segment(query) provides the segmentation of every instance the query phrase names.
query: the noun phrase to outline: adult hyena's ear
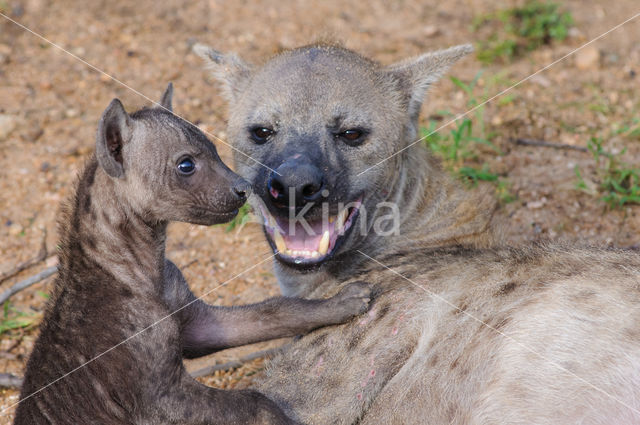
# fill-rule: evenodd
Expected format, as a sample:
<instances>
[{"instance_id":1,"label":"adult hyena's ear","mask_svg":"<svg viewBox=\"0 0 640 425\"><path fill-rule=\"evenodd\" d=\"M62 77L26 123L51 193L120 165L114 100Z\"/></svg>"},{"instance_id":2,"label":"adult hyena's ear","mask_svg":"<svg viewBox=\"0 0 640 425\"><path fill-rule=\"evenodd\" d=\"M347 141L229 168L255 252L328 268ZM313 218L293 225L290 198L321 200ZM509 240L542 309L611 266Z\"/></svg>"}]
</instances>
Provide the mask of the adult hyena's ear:
<instances>
[{"instance_id":1,"label":"adult hyena's ear","mask_svg":"<svg viewBox=\"0 0 640 425\"><path fill-rule=\"evenodd\" d=\"M453 64L460 59L473 51L473 47L468 44L453 47L446 49L428 53L393 64L385 68L385 71L392 75L400 84L401 89L404 93L405 98L408 108L409 115L413 119L417 119L426 93L430 86L439 80Z\"/></svg>"},{"instance_id":2,"label":"adult hyena's ear","mask_svg":"<svg viewBox=\"0 0 640 425\"><path fill-rule=\"evenodd\" d=\"M131 119L119 99L113 99L102 115L98 127L96 142L96 156L99 164L109 176L116 178L122 177L124 173L123 148L129 139L132 131L131 124Z\"/></svg>"},{"instance_id":3,"label":"adult hyena's ear","mask_svg":"<svg viewBox=\"0 0 640 425\"><path fill-rule=\"evenodd\" d=\"M211 70L214 77L222 83L223 87L224 93L228 101L233 102L244 87L250 76L251 70L251 66L234 54L224 54L202 44L197 44L193 46L193 51L207 62L207 67Z\"/></svg>"},{"instance_id":4,"label":"adult hyena's ear","mask_svg":"<svg viewBox=\"0 0 640 425\"><path fill-rule=\"evenodd\" d=\"M160 107L171 112L173 111L172 108L173 86L174 85L170 82L167 87L161 98L159 103Z\"/></svg>"}]
</instances>

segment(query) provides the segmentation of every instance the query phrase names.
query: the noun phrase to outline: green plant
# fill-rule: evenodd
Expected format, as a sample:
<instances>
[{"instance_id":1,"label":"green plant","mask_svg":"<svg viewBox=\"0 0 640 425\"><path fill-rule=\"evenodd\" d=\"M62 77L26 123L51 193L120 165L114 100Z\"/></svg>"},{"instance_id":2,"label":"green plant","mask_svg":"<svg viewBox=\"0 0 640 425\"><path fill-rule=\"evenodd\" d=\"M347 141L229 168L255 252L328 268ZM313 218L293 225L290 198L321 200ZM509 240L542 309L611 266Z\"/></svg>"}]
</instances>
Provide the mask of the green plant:
<instances>
[{"instance_id":1,"label":"green plant","mask_svg":"<svg viewBox=\"0 0 640 425\"><path fill-rule=\"evenodd\" d=\"M481 169L476 168L467 166L461 167L458 171L459 176L464 179L468 179L470 181L474 184L477 184L478 181L485 181L494 182L498 181L499 177L497 174L490 172L487 164L483 164Z\"/></svg>"},{"instance_id":2,"label":"green plant","mask_svg":"<svg viewBox=\"0 0 640 425\"><path fill-rule=\"evenodd\" d=\"M636 117L631 120L630 122L622 124L621 126L614 131L614 134L619 135L633 139L640 139L640 118Z\"/></svg>"},{"instance_id":3,"label":"green plant","mask_svg":"<svg viewBox=\"0 0 640 425\"><path fill-rule=\"evenodd\" d=\"M591 137L588 143L587 148L592 155L597 167L598 189L602 195L601 198L610 208L618 208L628 204L640 204L640 169L622 161L622 157L626 152L626 148L621 152L616 154L606 151L603 146L603 140L599 137ZM576 188L585 192L589 192L588 188L577 166L574 170L577 178Z\"/></svg>"},{"instance_id":4,"label":"green plant","mask_svg":"<svg viewBox=\"0 0 640 425\"><path fill-rule=\"evenodd\" d=\"M449 79L466 94L468 98L467 104L468 108L474 108L474 119L465 117L456 121L453 128L447 133L439 133L438 124L434 119L430 121L428 127L423 127L421 131L425 144L435 153L443 158L445 165L451 168L459 168L466 159L475 158L477 145L486 145L500 155L499 149L489 140L490 136L486 134L483 102L486 100L486 94L481 98L476 97L475 90L482 72L478 72L470 82L466 83L455 77ZM439 114L446 117L454 117L449 111L440 111Z\"/></svg>"},{"instance_id":5,"label":"green plant","mask_svg":"<svg viewBox=\"0 0 640 425\"><path fill-rule=\"evenodd\" d=\"M576 165L574 168L574 173L577 179L574 185L575 189L587 193L591 193L587 184L582 175L578 166Z\"/></svg>"},{"instance_id":6,"label":"green plant","mask_svg":"<svg viewBox=\"0 0 640 425\"><path fill-rule=\"evenodd\" d=\"M497 104L500 106L504 106L510 104L516 99L516 95L511 93L509 94L504 95L498 99Z\"/></svg>"},{"instance_id":7,"label":"green plant","mask_svg":"<svg viewBox=\"0 0 640 425\"><path fill-rule=\"evenodd\" d=\"M245 203L238 211L238 213L232 221L227 224L220 224L226 226L225 231L230 232L236 228L236 227L240 229L248 222L250 221L251 217L251 210L249 204Z\"/></svg>"},{"instance_id":8,"label":"green plant","mask_svg":"<svg viewBox=\"0 0 640 425\"><path fill-rule=\"evenodd\" d=\"M439 130L439 123L434 120L429 121L428 126L421 129L421 133L425 144L433 153L441 158L445 167L459 178L468 183L475 185L480 181L493 182L496 186L496 192L499 199L503 202L511 202L514 198L509 192L509 185L496 174L490 171L489 166L485 163L478 167L478 147L487 146L497 154L501 154L500 150L490 141L491 135L486 133L483 101L486 100L486 94L480 98L476 97L475 92L481 73L478 73L468 84L453 76L450 80L468 96L467 106L471 108L477 107L472 118L464 117L452 123L453 127L447 132ZM449 118L454 116L449 111L440 111L439 115Z\"/></svg>"},{"instance_id":9,"label":"green plant","mask_svg":"<svg viewBox=\"0 0 640 425\"><path fill-rule=\"evenodd\" d=\"M496 193L499 200L502 204L506 204L514 201L518 198L511 192L511 184L505 179L498 179L496 186Z\"/></svg>"},{"instance_id":10,"label":"green plant","mask_svg":"<svg viewBox=\"0 0 640 425\"><path fill-rule=\"evenodd\" d=\"M37 318L35 315L24 313L12 307L9 301L4 303L2 316L0 319L0 335L15 329L21 329L30 327L35 324Z\"/></svg>"},{"instance_id":11,"label":"green plant","mask_svg":"<svg viewBox=\"0 0 640 425\"><path fill-rule=\"evenodd\" d=\"M478 17L474 21L474 28L477 29L485 24L492 23L500 25L500 29L489 36L488 40L479 43L477 56L480 61L487 63L491 63L499 59L510 60L528 51L534 50L543 45L549 44L555 40L561 41L567 37L569 28L573 23L572 15L568 12L559 11L559 5L552 2L540 2L536 0L529 0L521 7L510 8Z\"/></svg>"},{"instance_id":12,"label":"green plant","mask_svg":"<svg viewBox=\"0 0 640 425\"><path fill-rule=\"evenodd\" d=\"M482 70L477 72L473 79L468 84L451 75L450 80L468 96L467 106L470 108L474 108L486 100L486 92L481 100L475 96L474 91L483 72ZM475 111L475 116L478 122L479 127L479 134L480 138L484 139L486 135L485 133L484 116L484 106L480 106Z\"/></svg>"},{"instance_id":13,"label":"green plant","mask_svg":"<svg viewBox=\"0 0 640 425\"><path fill-rule=\"evenodd\" d=\"M50 299L50 294L38 290L37 292L36 290L36 294L45 299L48 300Z\"/></svg>"}]
</instances>

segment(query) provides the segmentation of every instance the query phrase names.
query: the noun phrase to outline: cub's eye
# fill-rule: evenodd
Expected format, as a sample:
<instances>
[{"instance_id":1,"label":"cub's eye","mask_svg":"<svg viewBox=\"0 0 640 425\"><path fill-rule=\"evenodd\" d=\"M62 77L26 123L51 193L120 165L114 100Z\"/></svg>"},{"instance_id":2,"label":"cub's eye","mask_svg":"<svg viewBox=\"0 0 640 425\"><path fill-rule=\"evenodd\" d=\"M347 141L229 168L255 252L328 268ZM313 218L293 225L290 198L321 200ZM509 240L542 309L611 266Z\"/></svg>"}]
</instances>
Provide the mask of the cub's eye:
<instances>
[{"instance_id":1,"label":"cub's eye","mask_svg":"<svg viewBox=\"0 0 640 425\"><path fill-rule=\"evenodd\" d=\"M335 137L340 139L350 146L355 146L359 145L364 141L366 133L364 130L359 129L349 129L336 134Z\"/></svg>"},{"instance_id":2,"label":"cub's eye","mask_svg":"<svg viewBox=\"0 0 640 425\"><path fill-rule=\"evenodd\" d=\"M255 127L250 130L250 135L253 141L258 144L262 144L266 142L275 134L275 130L265 127Z\"/></svg>"},{"instance_id":3,"label":"cub's eye","mask_svg":"<svg viewBox=\"0 0 640 425\"><path fill-rule=\"evenodd\" d=\"M192 174L195 172L196 166L194 160L191 158L188 157L184 158L178 163L177 168L178 172L182 175L187 176Z\"/></svg>"}]
</instances>

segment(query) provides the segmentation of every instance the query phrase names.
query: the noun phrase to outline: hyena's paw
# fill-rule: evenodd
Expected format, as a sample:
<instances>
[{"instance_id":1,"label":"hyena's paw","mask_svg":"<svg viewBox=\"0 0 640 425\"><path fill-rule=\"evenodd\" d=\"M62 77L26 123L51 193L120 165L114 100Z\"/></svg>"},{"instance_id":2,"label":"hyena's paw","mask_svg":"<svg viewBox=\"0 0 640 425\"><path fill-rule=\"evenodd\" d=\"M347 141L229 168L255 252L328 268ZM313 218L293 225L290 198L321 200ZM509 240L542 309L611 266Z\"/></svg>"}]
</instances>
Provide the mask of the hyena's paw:
<instances>
[{"instance_id":1,"label":"hyena's paw","mask_svg":"<svg viewBox=\"0 0 640 425\"><path fill-rule=\"evenodd\" d=\"M368 310L371 299L371 289L368 283L361 281L357 281L347 285L336 295L330 299L335 309L335 314L340 322L345 321L352 317L363 313Z\"/></svg>"}]
</instances>

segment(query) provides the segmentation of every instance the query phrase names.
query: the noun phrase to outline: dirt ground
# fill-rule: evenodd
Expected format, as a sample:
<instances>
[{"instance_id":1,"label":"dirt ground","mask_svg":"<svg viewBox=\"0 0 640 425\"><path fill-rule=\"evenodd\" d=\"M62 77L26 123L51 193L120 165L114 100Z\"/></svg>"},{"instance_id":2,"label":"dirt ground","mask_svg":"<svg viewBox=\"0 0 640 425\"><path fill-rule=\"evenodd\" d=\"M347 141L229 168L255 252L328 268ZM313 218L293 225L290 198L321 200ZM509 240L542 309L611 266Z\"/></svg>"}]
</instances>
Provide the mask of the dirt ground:
<instances>
[{"instance_id":1,"label":"dirt ground","mask_svg":"<svg viewBox=\"0 0 640 425\"><path fill-rule=\"evenodd\" d=\"M199 1L89 1L0 0L0 11L106 73L122 81L129 89L0 16L0 274L37 255L45 232L50 258L0 284L0 291L56 262L56 213L93 146L97 119L112 98L119 97L130 111L150 103L140 94L157 100L169 80L175 84L174 111L224 140L226 109L217 88L189 48L198 40L224 51L236 51L248 60L258 63L279 50L330 38L386 64L429 50L482 39L491 29L471 30L473 17L518 3L510 1L337 1ZM640 138L615 135L615 130L639 116L640 17L590 46L575 57L569 57L512 90L510 102L495 100L486 105L485 121L503 155L484 150L478 158L507 181L515 201L503 205L499 213L505 224L505 239L510 243L549 239L625 247L640 246L640 205L611 210L595 195L576 190L575 165L579 166L588 187L595 186L598 177L592 155L575 150L520 146L510 140L519 137L585 147L590 136L602 136L608 149L626 150L624 161L640 165ZM211 303L225 305L253 302L279 293L268 260L270 253L258 226L250 224L239 231L175 224L170 227L167 255L181 267L195 292ZM639 12L637 0L573 0L560 3L573 14L575 23L568 40L543 47L511 63L485 66L476 95L490 97ZM0 333L0 371L20 375L37 334L37 327L51 282L52 277L12 297L7 315L19 314L33 326ZM423 111L424 120L438 110L465 112L467 97L446 78L432 91ZM263 364L258 360L235 370L205 378L203 382L225 388L245 385ZM191 369L232 359L258 349L247 347L217 354L188 364ZM451 74L469 82L483 66L472 56L453 69ZM17 390L0 390L0 410L17 402ZM13 408L1 413L0 423L11 423ZM216 141L224 159L228 159L230 150Z\"/></svg>"}]
</instances>

